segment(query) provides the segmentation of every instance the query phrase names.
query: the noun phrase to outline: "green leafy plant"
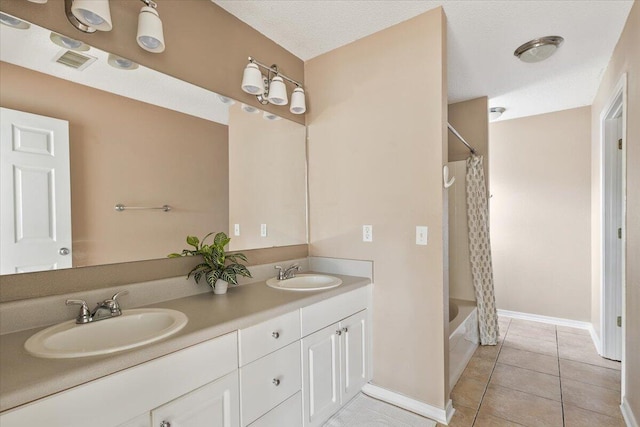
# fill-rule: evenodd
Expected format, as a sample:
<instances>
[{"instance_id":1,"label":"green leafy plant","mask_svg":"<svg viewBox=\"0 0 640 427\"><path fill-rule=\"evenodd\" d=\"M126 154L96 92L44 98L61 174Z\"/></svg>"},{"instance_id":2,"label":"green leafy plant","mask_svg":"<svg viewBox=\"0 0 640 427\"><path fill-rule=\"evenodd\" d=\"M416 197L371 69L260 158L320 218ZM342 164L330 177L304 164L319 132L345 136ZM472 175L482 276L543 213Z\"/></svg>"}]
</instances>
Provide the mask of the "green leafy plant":
<instances>
[{"instance_id":1,"label":"green leafy plant","mask_svg":"<svg viewBox=\"0 0 640 427\"><path fill-rule=\"evenodd\" d=\"M196 236L187 236L186 243L195 249L185 249L180 253L173 253L167 256L173 258L188 256L202 256L203 262L195 266L188 274L187 279L193 275L197 284L204 275L209 286L213 289L216 281L220 279L237 286L237 275L245 277L252 277L246 266L240 263L240 261L248 262L246 256L241 253L226 253L224 247L232 240L223 232L219 232L215 234L212 244L205 244L205 239L214 234L213 232L206 235L201 241Z\"/></svg>"}]
</instances>

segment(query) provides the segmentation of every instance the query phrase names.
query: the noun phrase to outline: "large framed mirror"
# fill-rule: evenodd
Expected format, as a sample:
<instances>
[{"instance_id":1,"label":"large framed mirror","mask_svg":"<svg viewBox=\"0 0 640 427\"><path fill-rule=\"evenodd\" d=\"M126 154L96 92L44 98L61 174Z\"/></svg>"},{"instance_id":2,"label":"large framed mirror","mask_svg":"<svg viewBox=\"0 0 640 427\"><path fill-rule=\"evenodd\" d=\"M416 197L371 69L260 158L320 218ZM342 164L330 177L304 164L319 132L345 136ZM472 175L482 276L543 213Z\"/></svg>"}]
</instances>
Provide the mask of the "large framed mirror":
<instances>
[{"instance_id":1,"label":"large framed mirror","mask_svg":"<svg viewBox=\"0 0 640 427\"><path fill-rule=\"evenodd\" d=\"M28 29L0 25L0 105L3 109L2 132L2 245L0 255L3 274L99 265L162 258L185 247L186 235L202 236L213 231L226 231L232 238L231 251L307 243L306 160L306 131L305 126L243 104L83 44L76 46L70 38L26 22ZM64 155L64 145L58 145L59 137L39 121L52 118L68 125L68 170L54 169L11 155L17 150L41 158ZM68 221L69 236L55 228ZM68 176L67 189L56 189L54 184L64 183L65 172Z\"/></svg>"}]
</instances>

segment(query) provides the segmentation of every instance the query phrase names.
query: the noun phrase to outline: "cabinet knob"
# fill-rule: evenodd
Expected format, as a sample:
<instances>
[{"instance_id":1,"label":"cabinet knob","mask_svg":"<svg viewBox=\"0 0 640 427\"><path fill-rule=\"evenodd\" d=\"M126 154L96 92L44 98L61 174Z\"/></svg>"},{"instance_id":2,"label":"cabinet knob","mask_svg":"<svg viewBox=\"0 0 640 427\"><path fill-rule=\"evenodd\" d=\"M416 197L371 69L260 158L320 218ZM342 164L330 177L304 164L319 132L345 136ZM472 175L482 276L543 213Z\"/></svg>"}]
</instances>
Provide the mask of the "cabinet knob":
<instances>
[{"instance_id":1,"label":"cabinet knob","mask_svg":"<svg viewBox=\"0 0 640 427\"><path fill-rule=\"evenodd\" d=\"M70 251L71 250L65 247L63 247L58 250L59 254L63 256L69 255Z\"/></svg>"},{"instance_id":2,"label":"cabinet knob","mask_svg":"<svg viewBox=\"0 0 640 427\"><path fill-rule=\"evenodd\" d=\"M274 339L278 339L280 335L279 332L274 332L273 331L272 336Z\"/></svg>"},{"instance_id":3,"label":"cabinet knob","mask_svg":"<svg viewBox=\"0 0 640 427\"><path fill-rule=\"evenodd\" d=\"M170 422L164 421L162 421L160 425L160 427L171 427L171 426Z\"/></svg>"},{"instance_id":4,"label":"cabinet knob","mask_svg":"<svg viewBox=\"0 0 640 427\"><path fill-rule=\"evenodd\" d=\"M342 335L342 330L336 330L335 334L336 332L336 336L337 334L338 336Z\"/></svg>"},{"instance_id":5,"label":"cabinet knob","mask_svg":"<svg viewBox=\"0 0 640 427\"><path fill-rule=\"evenodd\" d=\"M345 328L342 328L342 332L347 333L348 332L348 328L347 327L343 327Z\"/></svg>"},{"instance_id":6,"label":"cabinet knob","mask_svg":"<svg viewBox=\"0 0 640 427\"><path fill-rule=\"evenodd\" d=\"M275 386L279 386L281 381L279 379L275 378L274 378L272 382Z\"/></svg>"}]
</instances>

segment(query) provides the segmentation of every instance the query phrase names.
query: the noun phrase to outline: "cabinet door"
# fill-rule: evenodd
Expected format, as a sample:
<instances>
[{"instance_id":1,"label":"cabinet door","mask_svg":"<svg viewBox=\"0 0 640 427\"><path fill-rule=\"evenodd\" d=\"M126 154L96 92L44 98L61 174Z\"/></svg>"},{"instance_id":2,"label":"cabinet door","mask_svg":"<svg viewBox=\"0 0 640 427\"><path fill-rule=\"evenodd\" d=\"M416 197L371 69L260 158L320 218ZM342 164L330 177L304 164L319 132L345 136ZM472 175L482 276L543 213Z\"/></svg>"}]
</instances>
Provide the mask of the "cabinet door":
<instances>
[{"instance_id":1,"label":"cabinet door","mask_svg":"<svg viewBox=\"0 0 640 427\"><path fill-rule=\"evenodd\" d=\"M355 397L367 381L367 371L368 369L366 356L367 336L367 324L366 309L341 321L340 326L342 344L341 347L341 383L342 389L341 404L348 402L351 398Z\"/></svg>"},{"instance_id":2,"label":"cabinet door","mask_svg":"<svg viewBox=\"0 0 640 427\"><path fill-rule=\"evenodd\" d=\"M152 427L177 427L181 426L196 427L239 427L239 403L238 374L237 370L222 378L193 391L156 409L151 412Z\"/></svg>"},{"instance_id":3,"label":"cabinet door","mask_svg":"<svg viewBox=\"0 0 640 427\"><path fill-rule=\"evenodd\" d=\"M306 337L302 340L303 354L304 412L304 426L319 426L334 413L339 409L340 405L340 363L339 356L340 352L339 325L336 323Z\"/></svg>"}]
</instances>

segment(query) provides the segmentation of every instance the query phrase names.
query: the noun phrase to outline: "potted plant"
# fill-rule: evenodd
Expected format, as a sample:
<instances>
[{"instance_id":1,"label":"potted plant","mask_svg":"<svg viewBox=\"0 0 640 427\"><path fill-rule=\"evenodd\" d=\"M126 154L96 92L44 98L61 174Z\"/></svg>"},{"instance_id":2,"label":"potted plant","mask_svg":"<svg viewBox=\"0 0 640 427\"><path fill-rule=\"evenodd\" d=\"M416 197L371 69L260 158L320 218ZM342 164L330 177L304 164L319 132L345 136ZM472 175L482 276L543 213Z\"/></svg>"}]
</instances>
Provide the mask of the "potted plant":
<instances>
[{"instance_id":1,"label":"potted plant","mask_svg":"<svg viewBox=\"0 0 640 427\"><path fill-rule=\"evenodd\" d=\"M212 288L215 294L223 294L227 292L227 288L229 283L237 286L237 275L245 277L252 277L246 266L240 263L240 261L248 262L246 256L241 253L226 253L224 247L232 240L223 232L218 232L215 236L212 244L205 244L205 240L214 233L213 232L206 235L201 241L196 236L187 236L186 242L196 249L185 249L180 253L173 253L168 256L171 258L186 256L202 256L203 262L195 266L188 274L187 279L193 275L197 284L204 275L208 285Z\"/></svg>"}]
</instances>

